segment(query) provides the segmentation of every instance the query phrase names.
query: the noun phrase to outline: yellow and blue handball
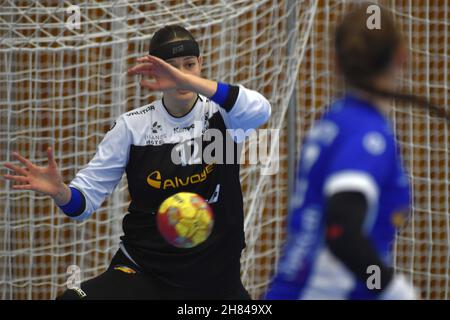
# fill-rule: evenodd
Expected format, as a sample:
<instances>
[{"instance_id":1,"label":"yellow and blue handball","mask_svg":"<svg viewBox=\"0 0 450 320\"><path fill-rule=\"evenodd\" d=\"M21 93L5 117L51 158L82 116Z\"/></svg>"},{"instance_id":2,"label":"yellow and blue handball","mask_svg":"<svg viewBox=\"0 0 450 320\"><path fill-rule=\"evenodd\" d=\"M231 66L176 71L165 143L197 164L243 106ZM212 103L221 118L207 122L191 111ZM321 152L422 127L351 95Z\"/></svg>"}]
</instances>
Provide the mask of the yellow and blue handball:
<instances>
[{"instance_id":1,"label":"yellow and blue handball","mask_svg":"<svg viewBox=\"0 0 450 320\"><path fill-rule=\"evenodd\" d=\"M176 247L183 248L192 248L204 242L209 236L213 228L214 220L213 211L207 202L198 194L186 192L180 192L166 199L160 206L157 215L157 223L160 233L167 242Z\"/></svg>"}]
</instances>

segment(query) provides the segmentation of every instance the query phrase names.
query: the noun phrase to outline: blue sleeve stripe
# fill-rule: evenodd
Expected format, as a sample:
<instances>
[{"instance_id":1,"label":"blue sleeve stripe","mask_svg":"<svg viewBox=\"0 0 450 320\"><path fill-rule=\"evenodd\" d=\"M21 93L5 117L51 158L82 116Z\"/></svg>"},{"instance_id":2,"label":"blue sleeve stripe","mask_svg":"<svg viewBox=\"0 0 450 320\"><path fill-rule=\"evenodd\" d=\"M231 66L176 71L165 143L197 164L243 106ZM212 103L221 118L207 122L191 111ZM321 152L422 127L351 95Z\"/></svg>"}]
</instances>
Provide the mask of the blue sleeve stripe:
<instances>
[{"instance_id":1,"label":"blue sleeve stripe","mask_svg":"<svg viewBox=\"0 0 450 320\"><path fill-rule=\"evenodd\" d=\"M59 206L60 208L64 213L70 217L75 217L81 215L85 210L86 201L84 195L77 189L73 187L70 187L71 193L71 198L69 202L65 205L61 206Z\"/></svg>"},{"instance_id":2,"label":"blue sleeve stripe","mask_svg":"<svg viewBox=\"0 0 450 320\"><path fill-rule=\"evenodd\" d=\"M215 93L211 98L211 100L222 106L225 102L227 98L229 90L229 85L228 85L224 83L218 82L217 89Z\"/></svg>"},{"instance_id":3,"label":"blue sleeve stripe","mask_svg":"<svg viewBox=\"0 0 450 320\"><path fill-rule=\"evenodd\" d=\"M219 82L218 83L217 90L215 94L211 97L211 100L215 102L225 109L228 113L232 109L237 99L239 91L239 87Z\"/></svg>"}]
</instances>

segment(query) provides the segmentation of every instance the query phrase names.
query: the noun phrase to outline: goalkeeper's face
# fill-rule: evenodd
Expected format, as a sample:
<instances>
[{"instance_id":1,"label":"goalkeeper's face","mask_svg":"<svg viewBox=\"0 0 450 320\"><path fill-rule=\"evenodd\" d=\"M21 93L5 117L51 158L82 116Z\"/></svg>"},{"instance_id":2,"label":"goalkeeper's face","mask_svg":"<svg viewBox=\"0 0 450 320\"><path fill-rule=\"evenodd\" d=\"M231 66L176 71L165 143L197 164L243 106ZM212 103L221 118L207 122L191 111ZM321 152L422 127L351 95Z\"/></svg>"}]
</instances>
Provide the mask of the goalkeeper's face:
<instances>
[{"instance_id":1,"label":"goalkeeper's face","mask_svg":"<svg viewBox=\"0 0 450 320\"><path fill-rule=\"evenodd\" d=\"M201 56L200 57L192 56L185 56L181 57L173 58L165 60L174 67L185 73L191 74L197 76L201 75L202 64L203 60ZM178 100L191 100L197 94L191 91L181 90L176 89L174 90L169 90L164 92L165 95L169 95Z\"/></svg>"}]
</instances>

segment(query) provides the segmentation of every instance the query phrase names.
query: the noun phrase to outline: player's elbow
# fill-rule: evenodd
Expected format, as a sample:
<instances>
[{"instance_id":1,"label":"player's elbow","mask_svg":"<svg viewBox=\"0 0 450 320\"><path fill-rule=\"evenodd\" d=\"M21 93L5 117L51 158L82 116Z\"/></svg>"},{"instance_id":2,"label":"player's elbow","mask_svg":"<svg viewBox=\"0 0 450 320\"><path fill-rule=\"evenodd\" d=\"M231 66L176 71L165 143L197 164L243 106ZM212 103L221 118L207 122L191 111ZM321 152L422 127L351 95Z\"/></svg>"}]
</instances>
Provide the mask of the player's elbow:
<instances>
[{"instance_id":1,"label":"player's elbow","mask_svg":"<svg viewBox=\"0 0 450 320\"><path fill-rule=\"evenodd\" d=\"M253 109L258 110L255 113L254 126L255 128L259 127L267 123L270 118L272 109L270 103L265 97L260 94L259 95L259 99L255 100L255 104L258 104Z\"/></svg>"},{"instance_id":2,"label":"player's elbow","mask_svg":"<svg viewBox=\"0 0 450 320\"><path fill-rule=\"evenodd\" d=\"M261 102L261 106L262 122L260 125L267 123L270 118L272 110L270 102L267 99L263 97L262 101Z\"/></svg>"}]
</instances>

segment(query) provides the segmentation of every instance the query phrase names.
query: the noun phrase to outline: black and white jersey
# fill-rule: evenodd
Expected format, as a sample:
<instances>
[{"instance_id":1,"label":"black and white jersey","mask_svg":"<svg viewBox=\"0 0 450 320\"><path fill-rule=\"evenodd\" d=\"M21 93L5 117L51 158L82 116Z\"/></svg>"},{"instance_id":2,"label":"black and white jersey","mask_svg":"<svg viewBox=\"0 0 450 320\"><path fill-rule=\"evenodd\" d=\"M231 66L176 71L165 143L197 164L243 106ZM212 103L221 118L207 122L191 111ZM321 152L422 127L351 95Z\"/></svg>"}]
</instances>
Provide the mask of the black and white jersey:
<instances>
[{"instance_id":1,"label":"black and white jersey","mask_svg":"<svg viewBox=\"0 0 450 320\"><path fill-rule=\"evenodd\" d=\"M99 145L94 158L76 176L70 184L82 192L85 198L85 210L74 219L85 219L97 209L118 184L124 172L126 173L131 200L128 211L123 220L123 228L124 234L121 239L126 250L131 257L141 268L167 282L180 287L195 288L231 285L235 278L239 279L241 250L246 246L243 228L243 204L241 187L239 177L239 165L236 161L230 164L200 161L183 162L181 154L179 163L174 163L173 156L181 153L176 150L185 139L201 139L211 129L218 129L224 137L228 134L227 129L241 129L246 130L258 127L266 122L270 116L271 110L270 104L260 93L241 86L230 86L230 93L225 103L221 106L200 94L190 112L181 117L174 117L169 113L161 100L121 115ZM182 191L194 192L200 195L209 202L214 212L215 222L211 236L203 243L191 249L177 248L166 243L157 229L155 213L160 205L167 197ZM243 137L236 136L233 143L236 148ZM203 149L210 143L204 139Z\"/></svg>"}]
</instances>

